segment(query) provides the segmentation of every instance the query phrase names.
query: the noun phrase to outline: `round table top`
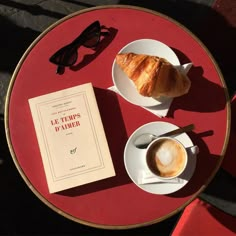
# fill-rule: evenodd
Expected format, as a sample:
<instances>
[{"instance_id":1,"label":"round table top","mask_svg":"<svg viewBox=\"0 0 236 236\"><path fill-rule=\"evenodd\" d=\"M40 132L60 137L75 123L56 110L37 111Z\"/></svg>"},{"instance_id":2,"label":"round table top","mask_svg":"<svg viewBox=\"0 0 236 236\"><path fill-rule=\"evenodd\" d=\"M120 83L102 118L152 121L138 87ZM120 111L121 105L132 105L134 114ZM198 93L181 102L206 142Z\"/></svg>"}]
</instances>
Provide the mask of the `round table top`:
<instances>
[{"instance_id":1,"label":"round table top","mask_svg":"<svg viewBox=\"0 0 236 236\"><path fill-rule=\"evenodd\" d=\"M36 196L52 209L70 220L98 228L132 228L152 224L163 220L180 211L203 191L219 169L227 147L230 127L230 103L226 86L221 73L215 61L205 46L186 28L174 20L160 13L137 7L117 5L90 8L77 12L60 20L47 29L35 40L22 57L13 75L6 100L5 125L8 143L14 162L23 179ZM77 187L61 193L49 194L43 166L28 102L30 98L92 81L116 173L115 177ZM166 117L161 118L136 105L130 103L120 96L107 88L113 85L111 73L112 64L116 55L122 47L135 40L146 38L153 39L163 42L174 50L182 64L192 62L193 66L188 74L192 84L188 94L174 99ZM196 168L192 177L186 186L171 194L151 194L139 188L131 181L125 169L123 156L125 144L132 133L139 127L147 123L156 121L164 121L180 126L195 123L195 130L189 134L194 144L198 145L200 151L197 158ZM70 68L66 68L63 75L55 74L56 66L49 62L49 57L57 50L77 37L88 25L97 20L108 29L110 33L100 44L96 50L80 47L77 64Z\"/></svg>"}]
</instances>

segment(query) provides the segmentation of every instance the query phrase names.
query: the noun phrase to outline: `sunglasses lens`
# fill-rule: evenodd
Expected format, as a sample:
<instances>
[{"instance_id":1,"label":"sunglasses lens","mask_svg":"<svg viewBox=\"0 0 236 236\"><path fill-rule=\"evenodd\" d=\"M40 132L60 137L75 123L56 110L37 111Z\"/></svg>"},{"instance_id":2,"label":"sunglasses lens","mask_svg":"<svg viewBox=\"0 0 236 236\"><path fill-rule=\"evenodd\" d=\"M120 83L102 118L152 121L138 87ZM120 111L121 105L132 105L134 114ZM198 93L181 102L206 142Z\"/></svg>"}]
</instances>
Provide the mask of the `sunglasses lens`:
<instances>
[{"instance_id":1,"label":"sunglasses lens","mask_svg":"<svg viewBox=\"0 0 236 236\"><path fill-rule=\"evenodd\" d=\"M65 66L70 66L74 64L76 62L77 58L77 48L71 47L65 47L60 50L50 58L50 61L55 64Z\"/></svg>"},{"instance_id":2,"label":"sunglasses lens","mask_svg":"<svg viewBox=\"0 0 236 236\"><path fill-rule=\"evenodd\" d=\"M88 36L86 40L83 44L83 46L91 48L92 47L96 46L98 44L100 37L100 32L94 32L89 35Z\"/></svg>"},{"instance_id":3,"label":"sunglasses lens","mask_svg":"<svg viewBox=\"0 0 236 236\"><path fill-rule=\"evenodd\" d=\"M73 65L75 63L77 59L77 54L78 56L77 52L77 48L73 48L67 52L64 57L64 64L67 64L69 66Z\"/></svg>"},{"instance_id":4,"label":"sunglasses lens","mask_svg":"<svg viewBox=\"0 0 236 236\"><path fill-rule=\"evenodd\" d=\"M83 46L91 48L97 45L100 39L100 35L101 31L100 23L97 21L96 21L87 28L85 29L81 35L82 38L84 38L83 45Z\"/></svg>"}]
</instances>

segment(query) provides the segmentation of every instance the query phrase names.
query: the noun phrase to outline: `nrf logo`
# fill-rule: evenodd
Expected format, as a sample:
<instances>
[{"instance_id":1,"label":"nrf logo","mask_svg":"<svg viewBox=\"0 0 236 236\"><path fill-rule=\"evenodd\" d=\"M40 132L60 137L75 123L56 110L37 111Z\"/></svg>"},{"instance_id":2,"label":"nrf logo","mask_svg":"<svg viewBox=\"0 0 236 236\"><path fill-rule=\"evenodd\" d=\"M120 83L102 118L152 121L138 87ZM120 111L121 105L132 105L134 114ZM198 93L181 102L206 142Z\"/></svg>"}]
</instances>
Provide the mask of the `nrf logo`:
<instances>
[{"instance_id":1,"label":"nrf logo","mask_svg":"<svg viewBox=\"0 0 236 236\"><path fill-rule=\"evenodd\" d=\"M73 148L75 149L70 150L70 154L72 154L72 155L76 153L77 147Z\"/></svg>"}]
</instances>

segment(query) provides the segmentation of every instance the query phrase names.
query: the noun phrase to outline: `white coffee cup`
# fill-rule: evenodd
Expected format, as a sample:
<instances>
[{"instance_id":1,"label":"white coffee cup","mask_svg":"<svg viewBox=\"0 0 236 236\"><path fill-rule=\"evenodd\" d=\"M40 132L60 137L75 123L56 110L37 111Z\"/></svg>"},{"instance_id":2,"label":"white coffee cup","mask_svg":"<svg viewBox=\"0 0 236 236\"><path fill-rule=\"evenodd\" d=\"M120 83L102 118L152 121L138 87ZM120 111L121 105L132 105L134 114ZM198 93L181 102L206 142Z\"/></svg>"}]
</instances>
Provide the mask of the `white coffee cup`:
<instances>
[{"instance_id":1,"label":"white coffee cup","mask_svg":"<svg viewBox=\"0 0 236 236\"><path fill-rule=\"evenodd\" d=\"M147 148L146 153L146 163L149 169L152 173L156 175L160 178L167 179L175 178L182 174L185 169L187 165L188 159L188 155L187 151L185 147L181 142L174 138L170 137L159 137L150 143Z\"/></svg>"}]
</instances>

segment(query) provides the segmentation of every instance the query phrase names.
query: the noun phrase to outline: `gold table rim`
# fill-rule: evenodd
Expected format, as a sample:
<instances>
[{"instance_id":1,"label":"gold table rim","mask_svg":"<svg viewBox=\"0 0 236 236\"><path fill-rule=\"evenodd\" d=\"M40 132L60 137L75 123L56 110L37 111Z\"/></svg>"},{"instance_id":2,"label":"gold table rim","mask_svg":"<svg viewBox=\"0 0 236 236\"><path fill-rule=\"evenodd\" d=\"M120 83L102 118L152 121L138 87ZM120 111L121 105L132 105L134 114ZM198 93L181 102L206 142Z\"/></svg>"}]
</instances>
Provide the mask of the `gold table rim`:
<instances>
[{"instance_id":1,"label":"gold table rim","mask_svg":"<svg viewBox=\"0 0 236 236\"><path fill-rule=\"evenodd\" d=\"M4 123L6 136L8 147L14 163L21 176L27 185L36 196L46 205L57 213L68 219L81 224L92 227L103 229L116 229L120 230L125 229L131 229L145 226L149 226L159 222L163 221L176 214L182 210L196 198L208 185L214 177L220 167L224 157L228 145L230 133L231 121L231 106L229 94L226 84L221 71L217 63L212 55L205 45L201 41L201 40L186 27L182 24L176 20L162 13L147 8L131 5L113 4L115 5L104 5L92 7L80 10L70 14L58 20L45 29L30 45L22 56L17 65L14 71L9 84L5 101L4 119ZM91 11L108 9L110 8L131 9L146 12L158 16L160 16L170 21L183 29L192 37L197 41L206 52L210 58L216 69L220 78L223 87L225 92L226 101L227 117L227 126L226 135L221 153L221 160L215 170L211 175L204 185L187 201L182 206L166 215L162 217L155 220L137 224L125 225L104 225L86 221L77 218L69 214L64 212L55 206L42 196L32 184L25 174L18 162L13 146L11 142L10 131L8 121L9 123L9 106L11 94L18 73L25 59L32 49L40 40L43 37L51 30L61 23L69 19L81 14Z\"/></svg>"}]
</instances>

